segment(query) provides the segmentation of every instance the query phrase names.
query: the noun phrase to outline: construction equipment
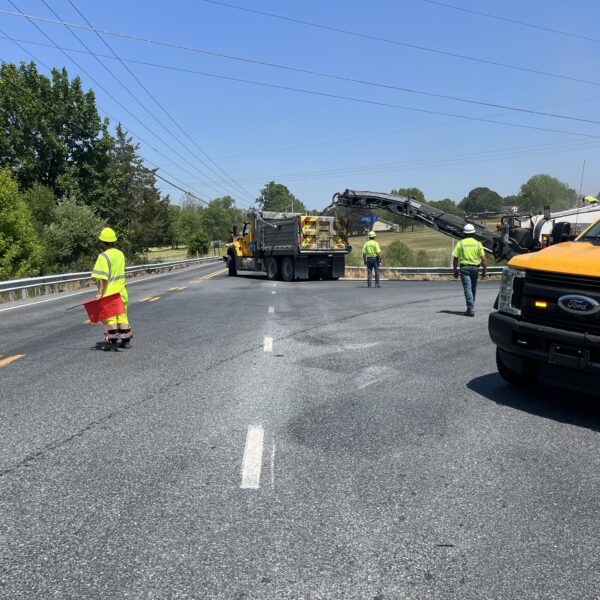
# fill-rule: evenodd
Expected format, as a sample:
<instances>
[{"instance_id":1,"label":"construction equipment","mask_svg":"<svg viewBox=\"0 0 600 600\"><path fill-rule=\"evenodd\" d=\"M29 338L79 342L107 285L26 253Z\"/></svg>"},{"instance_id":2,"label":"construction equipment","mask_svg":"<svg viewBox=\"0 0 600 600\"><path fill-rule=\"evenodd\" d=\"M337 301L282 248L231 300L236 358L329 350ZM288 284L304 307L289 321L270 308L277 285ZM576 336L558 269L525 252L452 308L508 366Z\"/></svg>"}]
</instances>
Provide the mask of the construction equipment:
<instances>
[{"instance_id":1,"label":"construction equipment","mask_svg":"<svg viewBox=\"0 0 600 600\"><path fill-rule=\"evenodd\" d=\"M552 215L548 206L542 215L522 215L514 213L502 216L496 233L479 224L420 202L413 197L406 197L383 193L364 191L347 190L334 194L331 207L339 206L348 208L378 210L388 210L393 213L415 220L433 229L456 239L462 239L466 236L463 232L465 224L470 223L476 228L473 237L481 242L487 252L493 255L496 261L509 260L514 256L537 251L548 245L573 239L576 234L600 216L600 208L595 206L573 209Z\"/></svg>"},{"instance_id":2,"label":"construction equipment","mask_svg":"<svg viewBox=\"0 0 600 600\"><path fill-rule=\"evenodd\" d=\"M267 272L268 279L290 281L297 279L337 279L345 273L345 257L351 250L348 241L348 229L346 220L332 217L270 212L250 211L243 225L242 231L239 235L235 226L233 232L233 243L228 246L227 254L224 258L228 266L229 276L236 276L239 271Z\"/></svg>"}]
</instances>

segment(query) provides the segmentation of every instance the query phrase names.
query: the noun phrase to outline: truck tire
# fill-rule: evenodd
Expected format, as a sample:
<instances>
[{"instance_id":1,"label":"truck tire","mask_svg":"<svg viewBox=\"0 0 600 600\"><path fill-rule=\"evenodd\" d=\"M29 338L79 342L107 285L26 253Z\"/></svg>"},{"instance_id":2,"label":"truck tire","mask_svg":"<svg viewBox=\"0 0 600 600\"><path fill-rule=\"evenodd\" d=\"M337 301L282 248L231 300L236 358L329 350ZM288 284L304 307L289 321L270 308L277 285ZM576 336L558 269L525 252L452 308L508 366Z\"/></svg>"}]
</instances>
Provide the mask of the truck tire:
<instances>
[{"instance_id":1,"label":"truck tire","mask_svg":"<svg viewBox=\"0 0 600 600\"><path fill-rule=\"evenodd\" d=\"M237 270L236 257L233 255L229 255L228 266L228 276L233 277L237 276Z\"/></svg>"},{"instance_id":2,"label":"truck tire","mask_svg":"<svg viewBox=\"0 0 600 600\"><path fill-rule=\"evenodd\" d=\"M281 266L281 271L282 279L287 282L293 281L295 278L295 265L294 258L290 256L287 256L283 258Z\"/></svg>"},{"instance_id":3,"label":"truck tire","mask_svg":"<svg viewBox=\"0 0 600 600\"><path fill-rule=\"evenodd\" d=\"M505 381L517 387L526 388L534 388L537 384L537 377L532 373L519 373L508 367L502 359L499 349L497 347L496 352L496 361L498 372Z\"/></svg>"},{"instance_id":4,"label":"truck tire","mask_svg":"<svg viewBox=\"0 0 600 600\"><path fill-rule=\"evenodd\" d=\"M267 271L267 275L269 280L276 280L279 278L280 270L280 265L279 260L275 257L268 257L266 265Z\"/></svg>"}]
</instances>

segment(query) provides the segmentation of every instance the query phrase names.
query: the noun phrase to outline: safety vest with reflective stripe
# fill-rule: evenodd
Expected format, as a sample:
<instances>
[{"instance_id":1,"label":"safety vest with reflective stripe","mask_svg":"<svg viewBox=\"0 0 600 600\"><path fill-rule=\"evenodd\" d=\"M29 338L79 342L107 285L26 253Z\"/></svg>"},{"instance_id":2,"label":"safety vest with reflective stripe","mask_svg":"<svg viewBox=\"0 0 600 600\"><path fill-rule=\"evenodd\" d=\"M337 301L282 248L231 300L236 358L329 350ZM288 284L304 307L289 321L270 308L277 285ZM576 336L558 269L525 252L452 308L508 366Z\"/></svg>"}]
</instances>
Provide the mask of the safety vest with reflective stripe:
<instances>
[{"instance_id":1,"label":"safety vest with reflective stripe","mask_svg":"<svg viewBox=\"0 0 600 600\"><path fill-rule=\"evenodd\" d=\"M481 264L481 258L485 256L485 252L482 243L473 238L469 237L461 240L457 243L453 251L453 256L459 258L460 265L464 265L469 266Z\"/></svg>"},{"instance_id":2,"label":"safety vest with reflective stripe","mask_svg":"<svg viewBox=\"0 0 600 600\"><path fill-rule=\"evenodd\" d=\"M126 301L127 296L125 268L125 256L121 251L115 248L110 248L99 255L94 266L92 273L92 277L96 279L103 279L108 282L103 295L108 295L120 292Z\"/></svg>"},{"instance_id":3,"label":"safety vest with reflective stripe","mask_svg":"<svg viewBox=\"0 0 600 600\"><path fill-rule=\"evenodd\" d=\"M362 252L368 258L372 258L377 256L377 254L381 252L380 247L377 241L373 240L369 240L363 245Z\"/></svg>"}]
</instances>

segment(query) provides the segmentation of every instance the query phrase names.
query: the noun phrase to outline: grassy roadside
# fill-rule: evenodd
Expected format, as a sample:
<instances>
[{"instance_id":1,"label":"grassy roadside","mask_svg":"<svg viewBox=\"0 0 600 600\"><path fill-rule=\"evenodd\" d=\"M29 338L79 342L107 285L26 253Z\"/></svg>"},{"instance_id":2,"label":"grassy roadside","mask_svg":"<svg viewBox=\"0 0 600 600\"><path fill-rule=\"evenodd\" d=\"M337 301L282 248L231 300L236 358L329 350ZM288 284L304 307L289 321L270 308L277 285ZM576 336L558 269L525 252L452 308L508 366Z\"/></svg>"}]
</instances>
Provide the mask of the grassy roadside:
<instances>
[{"instance_id":1,"label":"grassy roadside","mask_svg":"<svg viewBox=\"0 0 600 600\"><path fill-rule=\"evenodd\" d=\"M187 253L187 248L185 247L174 249L170 247L164 248L151 248L146 255L148 262L155 262L167 260L179 260L188 258ZM223 256L225 253L225 246L221 246L219 249L210 248L206 256Z\"/></svg>"}]
</instances>

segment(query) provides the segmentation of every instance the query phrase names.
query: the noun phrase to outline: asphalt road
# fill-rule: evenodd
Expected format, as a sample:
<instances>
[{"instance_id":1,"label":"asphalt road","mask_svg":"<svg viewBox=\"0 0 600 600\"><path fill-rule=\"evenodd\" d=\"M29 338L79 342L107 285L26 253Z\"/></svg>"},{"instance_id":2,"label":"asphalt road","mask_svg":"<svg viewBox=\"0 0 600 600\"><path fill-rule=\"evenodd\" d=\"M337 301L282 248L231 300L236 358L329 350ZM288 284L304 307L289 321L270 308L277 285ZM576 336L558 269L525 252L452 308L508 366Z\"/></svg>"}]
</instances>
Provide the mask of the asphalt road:
<instances>
[{"instance_id":1,"label":"asphalt road","mask_svg":"<svg viewBox=\"0 0 600 600\"><path fill-rule=\"evenodd\" d=\"M133 349L107 353L97 350L102 330L86 323L83 311L64 312L72 297L0 313L0 553L0 598L5 599L371 599L583 599L600 598L599 440L600 408L593 401L550 389L527 392L508 387L495 372L494 349L487 335L487 316L497 291L497 281L480 285L477 317L465 319L462 291L457 282L393 282L372 290L359 281L277 283L255 276L205 278L221 265L180 272L130 286L130 317L134 331Z\"/></svg>"}]
</instances>

